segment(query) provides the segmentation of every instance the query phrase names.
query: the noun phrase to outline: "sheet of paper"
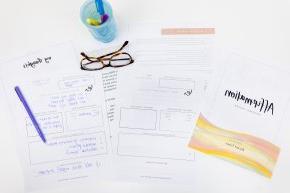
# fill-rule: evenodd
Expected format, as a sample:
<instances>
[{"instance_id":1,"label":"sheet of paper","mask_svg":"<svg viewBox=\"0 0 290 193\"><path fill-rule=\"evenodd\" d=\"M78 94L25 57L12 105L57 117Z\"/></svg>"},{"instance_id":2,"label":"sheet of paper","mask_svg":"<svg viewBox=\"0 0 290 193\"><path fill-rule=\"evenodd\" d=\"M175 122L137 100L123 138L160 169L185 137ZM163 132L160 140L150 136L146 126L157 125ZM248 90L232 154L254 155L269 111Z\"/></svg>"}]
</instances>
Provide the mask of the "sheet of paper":
<instances>
[{"instance_id":1,"label":"sheet of paper","mask_svg":"<svg viewBox=\"0 0 290 193\"><path fill-rule=\"evenodd\" d=\"M199 113L199 106L207 85L208 72L186 72L176 68L172 68L168 69L160 67L150 68L131 66L119 73L118 79L120 86L118 92L120 97L118 98L116 112L116 120L112 132L117 139L113 139L116 160L115 165L120 180L124 180L153 183L184 183L191 184L195 166L195 157L193 152L189 150L186 146L190 136L193 124Z\"/></svg>"},{"instance_id":2,"label":"sheet of paper","mask_svg":"<svg viewBox=\"0 0 290 193\"><path fill-rule=\"evenodd\" d=\"M67 44L54 47L6 63L1 66L1 75L15 125L15 134L17 143L19 147L20 157L24 171L24 177L26 184L28 190L44 189L64 185L80 184L88 181L105 180L110 178L114 175L110 171L112 165L110 156L111 152L110 135L108 124L105 100L102 83L102 76L98 73L68 73L69 67L78 66L75 56L70 45ZM20 87L36 118L47 139L46 145L41 141L28 115L14 90L15 85ZM62 72L61 68L66 69L67 73Z\"/></svg>"},{"instance_id":3,"label":"sheet of paper","mask_svg":"<svg viewBox=\"0 0 290 193\"><path fill-rule=\"evenodd\" d=\"M182 70L211 71L213 68L211 58L215 33L215 28L206 26L195 28L191 26L184 25L176 27L171 26L178 26L172 24L164 25L153 23L137 23L129 26L127 34L129 43L122 51L130 53L138 65L139 66L144 66L169 65L169 67L179 66ZM118 71L123 69L116 69L108 68L101 71L103 81L108 114L109 121L110 123L114 121L115 113L115 109L117 98L118 80L117 82ZM123 42L121 42L112 46L96 50L91 50L87 52L93 56L99 56L118 50L121 46Z\"/></svg>"},{"instance_id":4,"label":"sheet of paper","mask_svg":"<svg viewBox=\"0 0 290 193\"><path fill-rule=\"evenodd\" d=\"M175 25L140 24L137 24L129 28L129 34L133 34L132 45L130 48L130 52L134 55L134 59L138 62L138 65L149 66L156 66L160 65L168 67L177 66L185 70L212 70L212 60L215 32L215 28L211 27L191 27L193 26L182 27Z\"/></svg>"},{"instance_id":5,"label":"sheet of paper","mask_svg":"<svg viewBox=\"0 0 290 193\"><path fill-rule=\"evenodd\" d=\"M206 88L208 77L213 68L211 59L213 40L215 32L213 28L171 27L147 24L129 26L130 41L128 51L133 57L135 61L134 65L124 68L116 74L118 87L116 98L115 120L110 123L113 139L113 147L116 159L115 167L119 174L119 179L146 182L183 183L192 184L192 174L195 169L195 156L187 150L186 145L191 133L191 129L199 109L199 104Z\"/></svg>"},{"instance_id":6,"label":"sheet of paper","mask_svg":"<svg viewBox=\"0 0 290 193\"><path fill-rule=\"evenodd\" d=\"M121 69L112 68L108 67L94 73L100 73L102 78L103 85L105 96L105 100L107 105L108 117L109 122L113 122L114 121L114 117L115 105L117 98L117 92L118 84L117 80L118 72ZM122 46L123 42L122 43L96 50L91 50L86 52L89 56L93 56L96 57L111 53L117 50ZM127 52L131 44L130 42L122 51ZM79 55L80 59L82 58Z\"/></svg>"},{"instance_id":7,"label":"sheet of paper","mask_svg":"<svg viewBox=\"0 0 290 193\"><path fill-rule=\"evenodd\" d=\"M236 163L244 167L249 168L267 177L271 177L279 154L279 127L284 117L284 113L290 96L288 90L289 74L275 68L236 54L230 54L227 59L225 69L219 76L215 77L215 81L211 85L205 101L205 107L202 111L199 117L192 137L189 143L189 147L210 155L213 155Z\"/></svg>"}]
</instances>

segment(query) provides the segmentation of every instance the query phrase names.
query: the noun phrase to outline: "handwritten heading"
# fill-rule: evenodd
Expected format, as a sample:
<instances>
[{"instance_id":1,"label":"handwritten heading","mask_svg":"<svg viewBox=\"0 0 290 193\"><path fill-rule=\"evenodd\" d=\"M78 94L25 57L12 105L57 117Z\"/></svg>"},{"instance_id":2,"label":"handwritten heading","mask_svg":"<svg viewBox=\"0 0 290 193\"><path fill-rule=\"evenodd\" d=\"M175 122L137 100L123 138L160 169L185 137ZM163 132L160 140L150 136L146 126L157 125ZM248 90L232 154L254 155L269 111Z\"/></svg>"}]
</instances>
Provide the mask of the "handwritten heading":
<instances>
[{"instance_id":1,"label":"handwritten heading","mask_svg":"<svg viewBox=\"0 0 290 193\"><path fill-rule=\"evenodd\" d=\"M50 55L49 57L39 58L39 57L32 61L28 61L27 63L23 64L23 68L34 68L32 69L36 68L37 65L44 63L49 64L52 59L52 58Z\"/></svg>"}]
</instances>

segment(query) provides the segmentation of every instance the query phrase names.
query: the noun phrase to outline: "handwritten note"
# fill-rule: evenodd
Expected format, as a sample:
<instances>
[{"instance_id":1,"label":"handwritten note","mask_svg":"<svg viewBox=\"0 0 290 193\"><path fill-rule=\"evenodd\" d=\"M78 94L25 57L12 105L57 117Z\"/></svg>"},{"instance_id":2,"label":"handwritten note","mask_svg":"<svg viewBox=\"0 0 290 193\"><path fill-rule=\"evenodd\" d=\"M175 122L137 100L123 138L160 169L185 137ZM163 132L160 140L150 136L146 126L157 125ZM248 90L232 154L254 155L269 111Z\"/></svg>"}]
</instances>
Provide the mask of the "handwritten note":
<instances>
[{"instance_id":1,"label":"handwritten note","mask_svg":"<svg viewBox=\"0 0 290 193\"><path fill-rule=\"evenodd\" d=\"M79 72L79 68L73 68L78 65L70 44L61 45L41 51L25 57L12 61L0 70L4 83L8 101L14 116L16 133L17 140L26 182L27 191L42 189L75 183L84 182L84 178L92 180L103 180L110 177L110 156L111 148L109 140L109 128L107 124L107 120L106 107L102 83L102 77L95 75ZM21 88L39 124L45 135L47 140L46 144L41 141L30 119L13 89L17 85ZM77 73L73 70L69 73L67 69L78 69ZM11 73L15 74L11 79Z\"/></svg>"},{"instance_id":2,"label":"handwritten note","mask_svg":"<svg viewBox=\"0 0 290 193\"><path fill-rule=\"evenodd\" d=\"M53 59L52 58L51 56L47 57L41 58L36 58L36 59L32 61L28 61L27 63L23 64L23 68L27 68L31 67L32 68L36 68L38 64L39 65L43 63L47 63L45 64L51 63L49 62Z\"/></svg>"}]
</instances>

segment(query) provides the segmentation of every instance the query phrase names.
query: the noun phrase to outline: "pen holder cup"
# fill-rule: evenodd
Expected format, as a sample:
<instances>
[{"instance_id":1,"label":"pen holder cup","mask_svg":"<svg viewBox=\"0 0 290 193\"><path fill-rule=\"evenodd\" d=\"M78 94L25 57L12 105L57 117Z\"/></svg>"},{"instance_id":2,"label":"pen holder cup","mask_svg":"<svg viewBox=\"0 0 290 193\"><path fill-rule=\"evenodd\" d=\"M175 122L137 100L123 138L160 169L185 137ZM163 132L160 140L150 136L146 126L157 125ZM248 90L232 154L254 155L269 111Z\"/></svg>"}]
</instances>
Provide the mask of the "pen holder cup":
<instances>
[{"instance_id":1,"label":"pen holder cup","mask_svg":"<svg viewBox=\"0 0 290 193\"><path fill-rule=\"evenodd\" d=\"M113 41L117 34L117 29L115 19L114 19L111 5L105 0L103 0L104 7L105 13L110 17L104 23L98 26L93 26L87 23L87 18L92 18L96 19L101 20L101 17L97 11L95 3L95 1L89 0L82 5L80 12L81 19L84 24L88 29L90 31L94 38L102 42L107 43Z\"/></svg>"}]
</instances>

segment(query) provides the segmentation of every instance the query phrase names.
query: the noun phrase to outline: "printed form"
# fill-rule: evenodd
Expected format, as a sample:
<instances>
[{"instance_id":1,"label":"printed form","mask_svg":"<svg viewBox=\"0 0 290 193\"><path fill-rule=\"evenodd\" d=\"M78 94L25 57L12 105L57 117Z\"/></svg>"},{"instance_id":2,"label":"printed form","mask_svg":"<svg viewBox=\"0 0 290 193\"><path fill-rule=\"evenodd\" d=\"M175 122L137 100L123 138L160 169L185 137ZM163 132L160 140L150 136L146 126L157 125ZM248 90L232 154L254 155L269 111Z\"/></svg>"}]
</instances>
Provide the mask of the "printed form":
<instances>
[{"instance_id":1,"label":"printed form","mask_svg":"<svg viewBox=\"0 0 290 193\"><path fill-rule=\"evenodd\" d=\"M119 90L119 98L117 104L115 125L112 128L112 132L116 138L114 146L116 157L115 167L120 179L125 180L146 182L183 183L191 184L195 166L195 158L194 153L187 148L187 143L191 134L194 122L199 113L199 105L206 89L209 72L189 72L181 71L176 68L165 69L157 67L153 68L145 68L132 66L119 73L118 80L120 85Z\"/></svg>"},{"instance_id":2,"label":"printed form","mask_svg":"<svg viewBox=\"0 0 290 193\"><path fill-rule=\"evenodd\" d=\"M28 190L35 190L41 188L55 187L62 184L78 184L85 181L105 180L113 176L110 169L112 164L110 155L111 151L110 138L105 101L101 76L94 73L83 73L63 74L58 71L60 67L68 69L73 68L77 66L75 55L70 44L66 44L49 49L6 63L1 70L3 82L11 110L13 114L13 121L17 126L14 133L19 147L20 157L24 170L24 177L26 184ZM47 139L47 144L43 143L37 133L28 115L14 90L15 85L20 87L38 122ZM12 74L14 78L10 78Z\"/></svg>"},{"instance_id":3,"label":"printed form","mask_svg":"<svg viewBox=\"0 0 290 193\"><path fill-rule=\"evenodd\" d=\"M199 113L199 106L204 95L209 77L213 68L211 57L213 48L214 28L186 28L166 27L162 28L158 25L147 25L132 26L129 31L133 38L130 43L129 52L136 62L118 72L118 95L115 113L115 119L111 124L111 129L114 138L113 147L115 158L115 165L119 180L125 180L149 183L171 183L192 184L192 174L200 170L195 162L196 157L187 147L187 143L190 137L194 123Z\"/></svg>"},{"instance_id":4,"label":"printed form","mask_svg":"<svg viewBox=\"0 0 290 193\"><path fill-rule=\"evenodd\" d=\"M212 71L212 56L215 29L211 27L202 27L198 28L188 27L164 27L162 28L160 24L150 23L135 24L128 26L128 36L129 44L122 50L131 54L138 66L145 66L143 67L151 66L168 65L165 67L180 67L180 69L198 71ZM117 79L119 72L123 68L116 69L106 68L101 71L107 107L109 123L112 123L115 119L115 114L116 102L119 97L117 93L119 83ZM88 51L89 55L98 56L113 52L119 49L123 42L122 43L108 48ZM175 26L171 24L167 26Z\"/></svg>"},{"instance_id":5,"label":"printed form","mask_svg":"<svg viewBox=\"0 0 290 193\"><path fill-rule=\"evenodd\" d=\"M135 61L135 65L144 67L163 66L166 68L177 67L184 70L197 71L205 71L209 72L213 70L212 59L215 31L215 28L209 27L202 27L198 28L188 27L163 27L159 24L145 23L128 26L128 36L129 44L123 51L130 53ZM109 122L113 122L115 118L115 113L116 101L118 100L117 91L119 83L117 79L119 72L122 68L117 69L105 69L102 71L102 75L107 106ZM118 49L122 44L105 49L93 51L89 53L94 56L100 56ZM167 26L175 26L171 24Z\"/></svg>"}]
</instances>

